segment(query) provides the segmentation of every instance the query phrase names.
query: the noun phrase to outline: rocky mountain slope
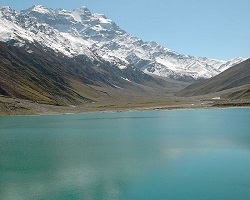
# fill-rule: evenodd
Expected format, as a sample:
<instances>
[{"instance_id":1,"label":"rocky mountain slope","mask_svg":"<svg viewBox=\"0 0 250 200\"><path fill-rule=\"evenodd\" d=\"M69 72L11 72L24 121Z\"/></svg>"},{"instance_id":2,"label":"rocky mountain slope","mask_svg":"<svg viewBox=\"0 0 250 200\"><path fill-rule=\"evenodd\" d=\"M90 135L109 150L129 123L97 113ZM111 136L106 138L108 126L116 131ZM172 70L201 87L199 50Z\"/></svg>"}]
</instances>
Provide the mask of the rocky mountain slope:
<instances>
[{"instance_id":1,"label":"rocky mountain slope","mask_svg":"<svg viewBox=\"0 0 250 200\"><path fill-rule=\"evenodd\" d=\"M225 97L234 98L250 98L250 59L248 59L243 62L230 68L218 75L210 79L202 81L202 82L195 83L187 87L178 93L178 95L183 96L194 96L201 95L229 90L231 91L226 92L226 93Z\"/></svg>"},{"instance_id":2,"label":"rocky mountain slope","mask_svg":"<svg viewBox=\"0 0 250 200\"><path fill-rule=\"evenodd\" d=\"M213 77L228 68L238 63L242 62L245 58L237 58L227 61L183 55L154 42L145 42L140 39L133 36L123 30L112 21L102 14L91 13L86 7L82 7L73 11L69 11L62 9L53 10L42 6L34 6L31 8L18 12L8 7L0 7L0 41L7 42L16 46L23 47L27 52L32 53L28 44L38 44L44 47L50 48L59 53L61 53L68 57L75 57L81 55L88 57L92 61L100 58L116 65L121 69L126 68L130 64L146 73L167 77L174 79L188 81Z\"/></svg>"},{"instance_id":3,"label":"rocky mountain slope","mask_svg":"<svg viewBox=\"0 0 250 200\"><path fill-rule=\"evenodd\" d=\"M116 66L106 61L99 59L92 60L85 56L79 56L70 58L61 53L57 53L52 49L42 47L38 44L33 45L29 44L29 49L32 53L27 52L22 48L16 47L7 43L0 42L0 95L8 96L14 98L18 98L25 99L41 103L59 105L75 105L87 103L93 103L99 101L110 99L115 99L118 95L120 99L124 98L128 99L137 96L141 97L149 95L149 90L152 96L158 87L161 92L162 96L168 83L161 79L152 77L131 66L127 66L126 69L120 69Z\"/></svg>"}]
</instances>

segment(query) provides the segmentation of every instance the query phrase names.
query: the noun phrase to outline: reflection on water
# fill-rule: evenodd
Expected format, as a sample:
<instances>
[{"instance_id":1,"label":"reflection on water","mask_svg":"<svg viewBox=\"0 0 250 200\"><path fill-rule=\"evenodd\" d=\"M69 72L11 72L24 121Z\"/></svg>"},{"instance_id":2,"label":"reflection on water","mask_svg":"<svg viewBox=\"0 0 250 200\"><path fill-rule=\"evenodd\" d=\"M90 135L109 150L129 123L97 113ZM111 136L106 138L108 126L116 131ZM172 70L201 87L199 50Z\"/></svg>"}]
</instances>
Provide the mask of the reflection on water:
<instances>
[{"instance_id":1,"label":"reflection on water","mask_svg":"<svg viewBox=\"0 0 250 200\"><path fill-rule=\"evenodd\" d=\"M202 110L120 113L98 114L53 116L21 117L0 117L0 199L6 200L11 199L65 199L69 200L80 199L105 199L109 200L116 199L163 199L188 200L192 199L203 200L225 199L230 200L247 199L250 195L250 109L219 109L217 110Z\"/></svg>"}]
</instances>

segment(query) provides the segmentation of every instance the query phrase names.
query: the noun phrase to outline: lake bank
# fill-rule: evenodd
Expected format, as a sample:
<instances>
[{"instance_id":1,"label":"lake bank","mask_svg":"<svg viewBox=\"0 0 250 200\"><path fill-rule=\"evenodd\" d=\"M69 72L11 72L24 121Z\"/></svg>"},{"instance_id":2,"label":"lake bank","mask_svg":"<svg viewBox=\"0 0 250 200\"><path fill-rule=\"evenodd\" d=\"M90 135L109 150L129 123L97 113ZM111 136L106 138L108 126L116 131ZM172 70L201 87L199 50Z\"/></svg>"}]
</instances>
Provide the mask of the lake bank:
<instances>
[{"instance_id":1,"label":"lake bank","mask_svg":"<svg viewBox=\"0 0 250 200\"><path fill-rule=\"evenodd\" d=\"M40 104L39 103L21 99L17 99L2 97L0 97L0 116L30 115L40 115L73 114L87 113L108 112L138 111L159 110L165 110L188 109L199 109L220 108L243 107L250 107L250 100L225 101L221 100L205 100L189 98L183 98L151 99L147 101L131 102L115 102L93 103L87 103L83 105L57 106L56 105Z\"/></svg>"}]
</instances>

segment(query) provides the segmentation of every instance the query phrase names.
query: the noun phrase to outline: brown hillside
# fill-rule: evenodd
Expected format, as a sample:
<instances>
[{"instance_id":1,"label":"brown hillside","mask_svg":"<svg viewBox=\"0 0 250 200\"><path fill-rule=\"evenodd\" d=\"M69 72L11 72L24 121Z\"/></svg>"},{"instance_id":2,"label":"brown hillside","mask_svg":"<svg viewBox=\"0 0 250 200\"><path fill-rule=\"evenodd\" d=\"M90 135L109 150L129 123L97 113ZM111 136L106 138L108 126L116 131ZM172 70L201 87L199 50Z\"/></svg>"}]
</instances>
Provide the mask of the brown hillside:
<instances>
[{"instance_id":1,"label":"brown hillside","mask_svg":"<svg viewBox=\"0 0 250 200\"><path fill-rule=\"evenodd\" d=\"M232 67L218 75L210 79L195 83L185 88L176 94L179 96L195 96L207 94L217 92L242 86L250 84L250 59L248 59L243 62L239 64ZM234 94L228 94L228 97L233 97L233 96L238 98L245 97L250 97L249 94L249 89L245 89L247 90L239 91L240 92L235 91Z\"/></svg>"}]
</instances>

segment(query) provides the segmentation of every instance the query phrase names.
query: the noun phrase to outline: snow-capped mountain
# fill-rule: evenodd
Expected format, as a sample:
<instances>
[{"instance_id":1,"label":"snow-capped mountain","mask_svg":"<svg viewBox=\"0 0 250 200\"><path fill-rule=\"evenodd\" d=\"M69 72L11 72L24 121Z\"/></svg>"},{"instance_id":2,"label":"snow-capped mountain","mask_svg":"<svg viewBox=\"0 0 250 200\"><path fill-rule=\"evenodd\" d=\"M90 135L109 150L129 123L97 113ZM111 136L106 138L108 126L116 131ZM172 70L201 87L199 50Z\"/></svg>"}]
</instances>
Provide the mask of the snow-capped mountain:
<instances>
[{"instance_id":1,"label":"snow-capped mountain","mask_svg":"<svg viewBox=\"0 0 250 200\"><path fill-rule=\"evenodd\" d=\"M29 52L28 43L38 43L43 46L51 48L57 52L63 53L65 56L72 57L79 55L85 55L93 59L100 57L105 60L116 64L122 69L131 64L146 73L183 80L189 80L207 78L214 76L234 65L246 59L242 58L237 58L227 61L184 55L178 53L161 45L154 42L145 42L138 38L131 35L120 28L111 20L104 15L92 13L85 7L69 11L62 9L53 10L42 6L34 6L31 8L18 12L8 7L0 7L0 41L11 42L16 45L25 47Z\"/></svg>"},{"instance_id":2,"label":"snow-capped mountain","mask_svg":"<svg viewBox=\"0 0 250 200\"><path fill-rule=\"evenodd\" d=\"M49 25L44 23L39 23L36 19L29 16L25 14L17 12L9 7L0 7L0 40L6 42L11 42L15 45L20 47L25 46L28 48L28 43L38 43L45 47L49 47L56 51L64 54L67 56L72 56L82 54L86 55L90 58L94 57L93 52L85 45L79 42L75 42L64 37L61 32L55 29Z\"/></svg>"}]
</instances>

